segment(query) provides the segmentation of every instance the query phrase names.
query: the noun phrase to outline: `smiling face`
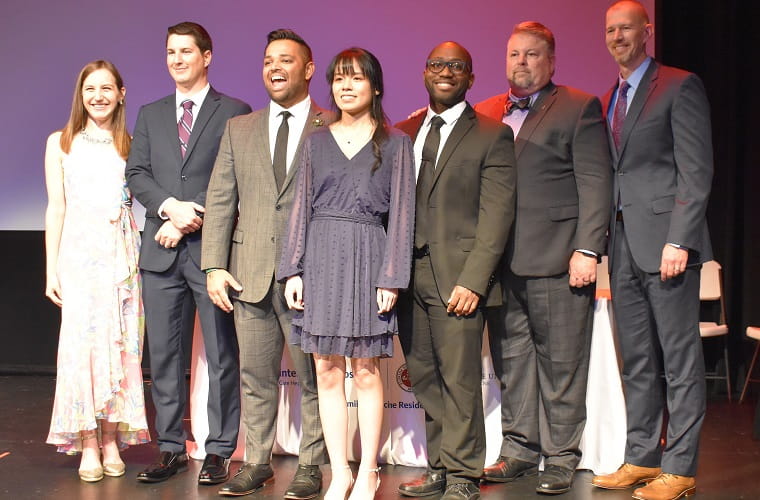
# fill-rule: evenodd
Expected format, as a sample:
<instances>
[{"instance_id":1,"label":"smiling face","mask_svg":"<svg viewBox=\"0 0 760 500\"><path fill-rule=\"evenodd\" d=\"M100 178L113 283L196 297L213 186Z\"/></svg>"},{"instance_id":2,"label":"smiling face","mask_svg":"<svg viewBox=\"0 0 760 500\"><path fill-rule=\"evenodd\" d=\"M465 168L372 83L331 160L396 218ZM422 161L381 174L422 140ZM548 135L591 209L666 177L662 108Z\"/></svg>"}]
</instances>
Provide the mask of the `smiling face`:
<instances>
[{"instance_id":1,"label":"smiling face","mask_svg":"<svg viewBox=\"0 0 760 500\"><path fill-rule=\"evenodd\" d=\"M637 68L646 58L646 44L653 34L653 27L648 21L648 16L642 6L633 2L620 2L611 6L606 15L606 32L605 39L608 50L618 65L624 78Z\"/></svg>"},{"instance_id":2,"label":"smiling face","mask_svg":"<svg viewBox=\"0 0 760 500\"><path fill-rule=\"evenodd\" d=\"M115 111L124 97L126 89L118 87L114 75L106 69L97 69L91 73L84 79L81 91L83 104L89 120L93 122L100 127L109 126L112 120Z\"/></svg>"},{"instance_id":3,"label":"smiling face","mask_svg":"<svg viewBox=\"0 0 760 500\"><path fill-rule=\"evenodd\" d=\"M344 113L356 116L369 112L372 102L374 90L369 80L362 71L358 64L354 60L353 65L353 71L347 72L340 72L340 67L336 68L331 85L333 98L338 108Z\"/></svg>"},{"instance_id":4,"label":"smiling face","mask_svg":"<svg viewBox=\"0 0 760 500\"><path fill-rule=\"evenodd\" d=\"M506 72L512 93L519 97L526 97L533 94L548 84L554 72L554 56L551 52L548 43L539 37L525 33L516 33L510 37L507 47Z\"/></svg>"},{"instance_id":5,"label":"smiling face","mask_svg":"<svg viewBox=\"0 0 760 500\"><path fill-rule=\"evenodd\" d=\"M193 94L201 90L208 83L207 76L207 69L212 56L210 49L202 53L192 35L170 34L167 39L166 49L167 67L179 90L185 94Z\"/></svg>"},{"instance_id":6,"label":"smiling face","mask_svg":"<svg viewBox=\"0 0 760 500\"><path fill-rule=\"evenodd\" d=\"M471 87L474 81L474 76L472 72L472 61L467 51L461 46L453 42L445 42L432 50L427 61L440 61L444 63L455 61L466 63L463 71L455 74L448 65L444 65L442 70L436 73L430 69L428 64L423 74L425 85L429 94L431 109L436 113L440 113L464 100L467 92Z\"/></svg>"},{"instance_id":7,"label":"smiling face","mask_svg":"<svg viewBox=\"0 0 760 500\"><path fill-rule=\"evenodd\" d=\"M262 75L266 90L272 100L284 108L288 108L300 102L308 96L309 90L309 84L314 71L314 62L307 60L306 49L296 42L288 39L274 40L266 47Z\"/></svg>"}]
</instances>

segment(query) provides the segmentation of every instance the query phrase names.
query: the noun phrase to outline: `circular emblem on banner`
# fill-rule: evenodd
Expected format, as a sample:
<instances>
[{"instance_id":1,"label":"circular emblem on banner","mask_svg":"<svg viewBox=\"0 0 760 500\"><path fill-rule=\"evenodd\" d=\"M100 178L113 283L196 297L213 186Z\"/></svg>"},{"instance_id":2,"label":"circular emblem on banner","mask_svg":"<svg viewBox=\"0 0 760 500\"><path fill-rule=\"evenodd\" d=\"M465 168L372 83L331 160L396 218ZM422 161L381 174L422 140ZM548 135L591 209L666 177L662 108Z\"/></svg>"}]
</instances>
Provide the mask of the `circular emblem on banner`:
<instances>
[{"instance_id":1,"label":"circular emblem on banner","mask_svg":"<svg viewBox=\"0 0 760 500\"><path fill-rule=\"evenodd\" d=\"M396 373L396 380L399 387L403 390L407 392L412 392L412 388L406 364L402 364L398 369Z\"/></svg>"}]
</instances>

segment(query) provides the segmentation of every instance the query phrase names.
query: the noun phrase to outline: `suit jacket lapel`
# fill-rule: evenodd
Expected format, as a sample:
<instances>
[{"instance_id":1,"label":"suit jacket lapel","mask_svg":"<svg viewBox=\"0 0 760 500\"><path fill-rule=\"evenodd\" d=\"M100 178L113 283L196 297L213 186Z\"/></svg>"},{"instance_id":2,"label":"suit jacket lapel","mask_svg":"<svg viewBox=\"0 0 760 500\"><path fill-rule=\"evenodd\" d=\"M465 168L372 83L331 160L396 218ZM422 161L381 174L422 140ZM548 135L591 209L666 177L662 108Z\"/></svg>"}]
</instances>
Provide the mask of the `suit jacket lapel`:
<instances>
[{"instance_id":1,"label":"suit jacket lapel","mask_svg":"<svg viewBox=\"0 0 760 500\"><path fill-rule=\"evenodd\" d=\"M166 141L166 145L172 148L172 153L176 160L176 165L182 166L183 162L179 140L178 129L177 111L175 94L166 97L164 101L165 112L163 114L165 118L164 125L168 140Z\"/></svg>"},{"instance_id":2,"label":"suit jacket lapel","mask_svg":"<svg viewBox=\"0 0 760 500\"><path fill-rule=\"evenodd\" d=\"M475 113L473 109L468 103L453 128L446 141L437 161L433 181L431 185L431 191L433 189L452 154L461 140L472 127L475 122Z\"/></svg>"},{"instance_id":3,"label":"suit jacket lapel","mask_svg":"<svg viewBox=\"0 0 760 500\"><path fill-rule=\"evenodd\" d=\"M641 80L640 84L628 109L621 134L620 145L618 149L618 157L622 156L630 134L642 111L646 102L656 87L658 74L656 61L652 60Z\"/></svg>"},{"instance_id":4,"label":"suit jacket lapel","mask_svg":"<svg viewBox=\"0 0 760 500\"><path fill-rule=\"evenodd\" d=\"M531 108L520 129L519 133L515 139L515 157L518 158L537 126L545 116L549 109L556 100L558 89L551 81L539 94L534 104Z\"/></svg>"},{"instance_id":5,"label":"suit jacket lapel","mask_svg":"<svg viewBox=\"0 0 760 500\"><path fill-rule=\"evenodd\" d=\"M187 149L183 161L183 167L189 157L205 127L220 105L220 94L212 88L210 88L196 118L195 116Z\"/></svg>"},{"instance_id":6,"label":"suit jacket lapel","mask_svg":"<svg viewBox=\"0 0 760 500\"><path fill-rule=\"evenodd\" d=\"M309 111L305 125L297 145L296 152L289 166L286 176L279 194L281 196L286 192L288 187L295 177L297 172L296 163L299 159L299 153L303 145L305 138L320 127L326 126L325 120L322 116L324 111L311 99Z\"/></svg>"}]
</instances>

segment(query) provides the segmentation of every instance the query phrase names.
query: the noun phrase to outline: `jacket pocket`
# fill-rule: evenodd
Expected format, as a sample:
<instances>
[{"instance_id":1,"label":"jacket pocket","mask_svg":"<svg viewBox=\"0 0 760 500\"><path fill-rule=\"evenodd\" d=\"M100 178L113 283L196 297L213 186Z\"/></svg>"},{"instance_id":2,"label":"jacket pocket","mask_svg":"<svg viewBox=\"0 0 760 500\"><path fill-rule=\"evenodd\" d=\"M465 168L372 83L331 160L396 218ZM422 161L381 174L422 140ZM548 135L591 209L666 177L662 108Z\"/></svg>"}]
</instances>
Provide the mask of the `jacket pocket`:
<instances>
[{"instance_id":1,"label":"jacket pocket","mask_svg":"<svg viewBox=\"0 0 760 500\"><path fill-rule=\"evenodd\" d=\"M466 252L470 252L475 244L475 237L457 237L457 241L460 249Z\"/></svg>"},{"instance_id":2,"label":"jacket pocket","mask_svg":"<svg viewBox=\"0 0 760 500\"><path fill-rule=\"evenodd\" d=\"M550 220L555 221L559 221L571 219L578 218L579 212L578 205L567 205L569 206L549 207L549 216Z\"/></svg>"},{"instance_id":3,"label":"jacket pocket","mask_svg":"<svg viewBox=\"0 0 760 500\"><path fill-rule=\"evenodd\" d=\"M655 214L659 214L668 212L672 212L675 201L675 195L670 195L660 198L656 199L652 201L652 209Z\"/></svg>"}]
</instances>

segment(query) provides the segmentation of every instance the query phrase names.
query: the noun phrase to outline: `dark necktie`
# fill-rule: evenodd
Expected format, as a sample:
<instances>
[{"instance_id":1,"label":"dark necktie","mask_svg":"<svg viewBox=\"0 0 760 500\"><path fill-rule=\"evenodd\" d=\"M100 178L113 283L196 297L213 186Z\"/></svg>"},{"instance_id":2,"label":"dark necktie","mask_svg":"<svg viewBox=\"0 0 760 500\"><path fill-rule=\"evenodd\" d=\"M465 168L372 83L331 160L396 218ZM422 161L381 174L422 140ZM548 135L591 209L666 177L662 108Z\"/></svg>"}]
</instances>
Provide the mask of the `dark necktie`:
<instances>
[{"instance_id":1,"label":"dark necktie","mask_svg":"<svg viewBox=\"0 0 760 500\"><path fill-rule=\"evenodd\" d=\"M505 115L511 114L515 109L524 110L528 110L530 107L530 97L514 100L508 98L505 104Z\"/></svg>"},{"instance_id":2,"label":"dark necktie","mask_svg":"<svg viewBox=\"0 0 760 500\"><path fill-rule=\"evenodd\" d=\"M627 93L630 88L628 82L624 80L619 86L617 98L613 114L612 123L612 134L616 149L619 149L622 133L622 132L627 110Z\"/></svg>"},{"instance_id":3,"label":"dark necktie","mask_svg":"<svg viewBox=\"0 0 760 500\"><path fill-rule=\"evenodd\" d=\"M440 143L440 129L445 123L441 117L436 115L431 120L430 127L423 146L419 172L416 187L416 196L417 212L415 238L415 245L418 249L427 244L427 237L425 233L427 226L427 201L432 185L434 175L436 160Z\"/></svg>"},{"instance_id":4,"label":"dark necktie","mask_svg":"<svg viewBox=\"0 0 760 500\"><path fill-rule=\"evenodd\" d=\"M192 100L187 99L182 101L181 105L183 109L183 113L178 124L178 133L182 157L184 157L186 153L192 128L193 120L192 108L194 104Z\"/></svg>"},{"instance_id":5,"label":"dark necktie","mask_svg":"<svg viewBox=\"0 0 760 500\"><path fill-rule=\"evenodd\" d=\"M277 133L274 151L273 164L276 183L278 190L282 188L287 172L287 153L289 129L288 118L293 115L287 111L283 111L278 115L282 116L282 121Z\"/></svg>"}]
</instances>

